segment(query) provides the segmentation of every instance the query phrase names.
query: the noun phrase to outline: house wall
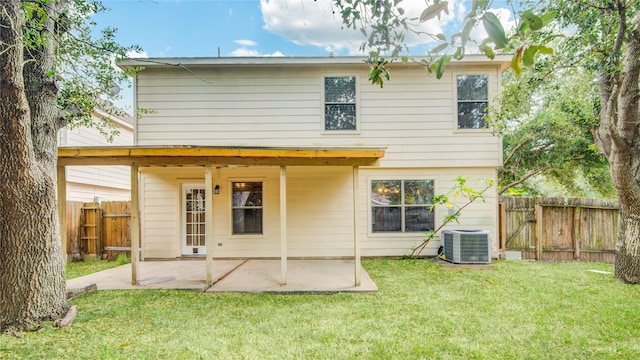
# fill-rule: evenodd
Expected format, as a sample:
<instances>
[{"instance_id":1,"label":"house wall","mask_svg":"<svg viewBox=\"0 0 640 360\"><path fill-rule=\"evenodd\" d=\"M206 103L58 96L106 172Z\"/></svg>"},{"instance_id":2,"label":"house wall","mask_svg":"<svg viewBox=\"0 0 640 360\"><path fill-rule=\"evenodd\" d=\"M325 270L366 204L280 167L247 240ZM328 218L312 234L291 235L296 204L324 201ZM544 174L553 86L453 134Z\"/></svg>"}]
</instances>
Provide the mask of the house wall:
<instances>
[{"instance_id":1,"label":"house wall","mask_svg":"<svg viewBox=\"0 0 640 360\"><path fill-rule=\"evenodd\" d=\"M76 201L93 201L97 197L107 200L130 200L130 171L128 166L66 166L67 190L67 200ZM117 122L119 134L114 137L112 142L108 142L105 136L96 129L91 127L81 126L70 129L65 127L58 132L58 146L120 146L133 144L133 125Z\"/></svg>"},{"instance_id":2,"label":"house wall","mask_svg":"<svg viewBox=\"0 0 640 360\"><path fill-rule=\"evenodd\" d=\"M364 64L340 65L249 65L189 66L189 68L148 66L136 76L135 98L137 107L153 110L136 121L136 140L137 145L179 145L273 147L364 147L385 148L385 155L376 167L362 167L359 175L358 220L362 256L404 256L425 237L423 233L371 233L370 180L434 179L437 194L447 193L458 175L469 177L471 183L484 178L496 180L496 168L502 164L501 140L486 129L457 130L456 74L488 74L490 98L499 92L500 64L488 65L451 63L441 80L418 66L391 66L392 76L383 88L368 83L368 69ZM289 166L287 170L287 225L288 257L333 257L353 255L353 189L351 167L307 167ZM220 168L220 170L220 181L214 174L214 184L219 183L222 191L214 199L215 257L280 257L279 182L279 167ZM143 258L169 258L181 256L180 183L205 181L203 168L151 167L142 169ZM231 236L229 184L233 179L258 178L265 180L265 233L261 236ZM324 76L357 75L357 132L324 132ZM486 196L486 201L475 203L464 211L459 224L448 228L482 229L491 230L495 256L498 250L496 189L491 189ZM440 244L436 240L425 250L424 255L435 255ZM437 227L448 211L437 206L435 223Z\"/></svg>"},{"instance_id":3,"label":"house wall","mask_svg":"<svg viewBox=\"0 0 640 360\"><path fill-rule=\"evenodd\" d=\"M353 195L352 168L332 166L322 167L288 166L286 170L287 186L287 251L289 257L344 257L353 256ZM220 194L213 195L214 227L214 257L280 257L279 182L279 167L247 167L234 169L222 168L213 174L213 184L220 184ZM196 167L150 167L141 169L141 191L143 255L145 259L182 257L181 184L204 184L204 169ZM390 179L434 179L436 194L448 192L456 176L463 175L470 177L470 185L474 186L476 180L484 178L495 178L495 170L491 168L466 168L463 174L451 168L387 169L367 168L360 171L359 184L359 230L363 256L398 256L407 255L413 246L418 245L424 237L424 233L372 233L370 223L371 213L369 192L371 180ZM260 235L248 235L240 236L231 234L231 181L263 181L264 233ZM495 189L486 195L486 202L478 202L466 209L461 218L462 225L449 227L483 229L496 233ZM436 227L447 213L446 208L438 206L436 210ZM423 255L435 255L440 241L435 241L424 251ZM498 251L496 242L494 253Z\"/></svg>"},{"instance_id":4,"label":"house wall","mask_svg":"<svg viewBox=\"0 0 640 360\"><path fill-rule=\"evenodd\" d=\"M384 147L387 155L380 162L381 167L466 167L499 166L501 162L501 141L487 130L457 130L455 76L459 73L480 73L488 75L490 96L498 94L499 65L464 67L452 63L442 79L437 79L418 66L392 67L392 79L382 88L368 83L368 69L365 65L337 66L266 66L218 67L214 68L192 67L187 71L179 67L163 68L149 67L137 75L136 84L137 105L154 111L139 119L137 125L137 145L275 146L307 146ZM357 75L358 131L338 134L324 131L323 77L332 75Z\"/></svg>"}]
</instances>

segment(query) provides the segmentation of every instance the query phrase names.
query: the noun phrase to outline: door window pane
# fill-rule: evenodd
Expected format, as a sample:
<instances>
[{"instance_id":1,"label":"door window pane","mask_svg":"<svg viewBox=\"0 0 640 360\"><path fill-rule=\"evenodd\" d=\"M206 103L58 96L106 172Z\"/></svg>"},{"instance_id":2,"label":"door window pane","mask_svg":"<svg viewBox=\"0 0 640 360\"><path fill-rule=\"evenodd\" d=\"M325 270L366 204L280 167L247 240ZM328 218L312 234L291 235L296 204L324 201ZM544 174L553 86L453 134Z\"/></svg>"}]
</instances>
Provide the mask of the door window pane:
<instances>
[{"instance_id":1,"label":"door window pane","mask_svg":"<svg viewBox=\"0 0 640 360\"><path fill-rule=\"evenodd\" d=\"M185 230L184 238L185 242L184 245L188 247L198 247L205 246L205 194L205 190L201 188L185 188L184 205L184 232Z\"/></svg>"}]
</instances>

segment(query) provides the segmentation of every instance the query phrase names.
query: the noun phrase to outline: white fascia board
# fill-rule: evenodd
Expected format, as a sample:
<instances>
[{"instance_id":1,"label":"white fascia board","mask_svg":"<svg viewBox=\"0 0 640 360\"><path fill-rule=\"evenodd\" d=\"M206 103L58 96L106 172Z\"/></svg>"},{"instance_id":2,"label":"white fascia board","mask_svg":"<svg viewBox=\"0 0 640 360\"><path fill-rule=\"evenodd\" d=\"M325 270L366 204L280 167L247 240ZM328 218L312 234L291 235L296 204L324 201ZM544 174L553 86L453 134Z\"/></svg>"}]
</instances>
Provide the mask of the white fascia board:
<instances>
[{"instance_id":1,"label":"white fascia board","mask_svg":"<svg viewBox=\"0 0 640 360\"><path fill-rule=\"evenodd\" d=\"M270 65L307 66L320 65L324 66L337 65L355 65L366 66L366 56L346 56L344 57L186 57L164 58L138 58L125 60L118 62L118 66L122 68L139 67L164 67L187 66L263 66ZM466 55L462 60L452 60L450 64L471 65L500 65L501 68L507 68L511 60L512 55L498 55L492 60L483 55ZM392 64L395 66L402 65L411 66L422 60L429 60L427 57L420 56L411 58L416 60L403 63L399 61Z\"/></svg>"}]
</instances>

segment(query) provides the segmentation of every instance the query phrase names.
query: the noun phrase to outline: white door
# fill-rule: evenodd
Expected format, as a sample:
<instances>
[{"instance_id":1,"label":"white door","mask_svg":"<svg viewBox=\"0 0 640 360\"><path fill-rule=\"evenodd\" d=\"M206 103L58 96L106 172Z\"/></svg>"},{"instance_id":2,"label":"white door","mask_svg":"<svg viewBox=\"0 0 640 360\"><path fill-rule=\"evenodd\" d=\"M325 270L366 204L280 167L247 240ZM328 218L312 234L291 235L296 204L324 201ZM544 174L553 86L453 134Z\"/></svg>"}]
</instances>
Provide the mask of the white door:
<instances>
[{"instance_id":1,"label":"white door","mask_svg":"<svg viewBox=\"0 0 640 360\"><path fill-rule=\"evenodd\" d=\"M205 189L203 184L182 184L182 255L202 255L206 253L205 240Z\"/></svg>"}]
</instances>

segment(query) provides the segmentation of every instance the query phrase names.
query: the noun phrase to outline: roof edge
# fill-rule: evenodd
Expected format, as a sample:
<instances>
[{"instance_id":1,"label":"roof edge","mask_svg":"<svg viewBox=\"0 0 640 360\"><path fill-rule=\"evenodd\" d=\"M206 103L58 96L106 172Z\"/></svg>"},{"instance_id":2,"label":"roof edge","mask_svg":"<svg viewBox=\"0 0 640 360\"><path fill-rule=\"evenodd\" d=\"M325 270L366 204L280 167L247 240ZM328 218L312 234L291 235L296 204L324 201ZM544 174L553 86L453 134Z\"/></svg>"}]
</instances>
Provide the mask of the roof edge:
<instances>
[{"instance_id":1,"label":"roof edge","mask_svg":"<svg viewBox=\"0 0 640 360\"><path fill-rule=\"evenodd\" d=\"M365 65L366 56L327 56L325 57L179 57L135 58L123 60L118 62L118 66L122 68L141 67L165 67L188 66L225 66L229 65L238 66L254 66L277 65L302 66L319 65ZM480 65L499 65L502 69L506 69L511 61L512 55L506 54L504 55L496 55L494 59L490 59L483 55L466 55L462 60L452 60L450 64L471 65L475 64ZM399 61L392 64L404 66L416 65L415 61L404 63ZM425 56L414 56L412 58L419 62L423 60L430 60Z\"/></svg>"}]
</instances>

